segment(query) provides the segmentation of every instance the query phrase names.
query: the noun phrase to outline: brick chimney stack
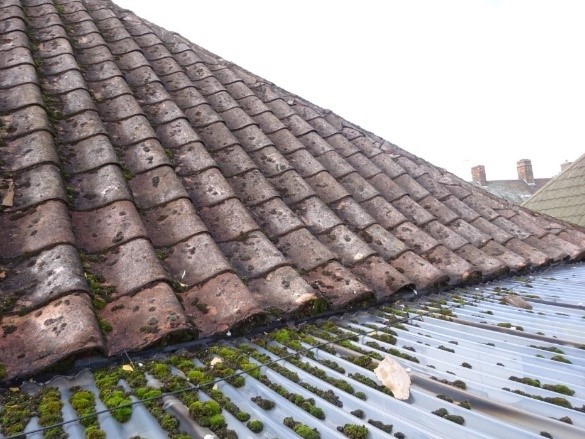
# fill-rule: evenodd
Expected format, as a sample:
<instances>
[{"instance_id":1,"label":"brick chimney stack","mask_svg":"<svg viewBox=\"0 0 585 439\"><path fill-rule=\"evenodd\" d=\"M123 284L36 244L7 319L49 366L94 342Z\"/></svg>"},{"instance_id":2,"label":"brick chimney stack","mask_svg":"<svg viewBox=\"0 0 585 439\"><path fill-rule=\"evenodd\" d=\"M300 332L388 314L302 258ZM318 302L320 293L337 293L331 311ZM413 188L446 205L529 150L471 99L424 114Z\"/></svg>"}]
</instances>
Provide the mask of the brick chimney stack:
<instances>
[{"instance_id":1,"label":"brick chimney stack","mask_svg":"<svg viewBox=\"0 0 585 439\"><path fill-rule=\"evenodd\" d=\"M472 180L473 183L483 186L486 186L487 184L485 168L483 165L479 165L471 168Z\"/></svg>"},{"instance_id":2,"label":"brick chimney stack","mask_svg":"<svg viewBox=\"0 0 585 439\"><path fill-rule=\"evenodd\" d=\"M534 180L533 171L532 167L531 160L527 159L522 159L517 162L517 168L518 178L525 182L529 185L533 185L535 184Z\"/></svg>"}]
</instances>

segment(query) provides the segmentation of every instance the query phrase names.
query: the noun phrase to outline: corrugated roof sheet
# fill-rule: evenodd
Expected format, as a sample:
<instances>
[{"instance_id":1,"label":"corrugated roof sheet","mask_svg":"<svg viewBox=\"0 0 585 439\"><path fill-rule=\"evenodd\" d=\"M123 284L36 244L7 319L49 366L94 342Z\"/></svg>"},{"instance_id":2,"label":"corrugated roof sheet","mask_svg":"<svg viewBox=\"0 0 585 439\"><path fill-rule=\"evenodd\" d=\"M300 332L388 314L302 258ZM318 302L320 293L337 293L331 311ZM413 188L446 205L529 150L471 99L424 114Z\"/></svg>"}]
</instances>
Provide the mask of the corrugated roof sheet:
<instances>
[{"instance_id":1,"label":"corrugated roof sheet","mask_svg":"<svg viewBox=\"0 0 585 439\"><path fill-rule=\"evenodd\" d=\"M50 425L39 406L47 403L50 394L63 405L54 404L53 422L66 421L60 428L72 437L83 437L84 427L75 419L83 414L149 398L157 398L126 409L84 420L87 429L100 429L110 437L160 437L167 433L172 437L253 437L282 437L427 438L537 437L580 438L585 434L585 349L583 289L585 285L585 265L574 265L498 282L407 300L395 308L385 307L244 338L236 338L205 347L182 349L148 358L129 356L124 363L70 377L57 377L42 385L29 382L5 394L0 416L6 418L28 400L30 413L41 413L41 418L19 418L28 433ZM380 360L389 356L398 361L411 377L410 397L405 401L395 399L372 370ZM10 425L4 423L2 432L6 435Z\"/></svg>"},{"instance_id":2,"label":"corrugated roof sheet","mask_svg":"<svg viewBox=\"0 0 585 439\"><path fill-rule=\"evenodd\" d=\"M28 376L71 357L97 352L111 356L174 340L220 333L257 322L381 302L404 288L432 289L449 282L459 284L584 256L584 231L506 203L335 115L291 94L189 42L103 0L70 1L4 0L0 1L0 129L2 210L0 214L0 310L1 314L0 363L4 378Z\"/></svg>"},{"instance_id":3,"label":"corrugated roof sheet","mask_svg":"<svg viewBox=\"0 0 585 439\"><path fill-rule=\"evenodd\" d=\"M585 226L585 155L583 155L564 171L552 180L545 186L526 201L523 205L526 207L581 226Z\"/></svg>"}]
</instances>

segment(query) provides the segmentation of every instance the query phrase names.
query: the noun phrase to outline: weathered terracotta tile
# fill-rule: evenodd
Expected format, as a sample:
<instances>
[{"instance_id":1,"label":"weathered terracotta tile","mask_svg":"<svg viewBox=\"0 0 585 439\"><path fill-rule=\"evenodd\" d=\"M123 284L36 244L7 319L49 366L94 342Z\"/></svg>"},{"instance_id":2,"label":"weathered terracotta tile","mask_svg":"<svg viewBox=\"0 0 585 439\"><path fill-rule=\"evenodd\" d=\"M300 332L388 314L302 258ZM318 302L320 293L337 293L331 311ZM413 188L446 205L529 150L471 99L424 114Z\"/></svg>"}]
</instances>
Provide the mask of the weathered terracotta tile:
<instances>
[{"instance_id":1,"label":"weathered terracotta tile","mask_svg":"<svg viewBox=\"0 0 585 439\"><path fill-rule=\"evenodd\" d=\"M455 284L459 284L480 275L479 269L478 269L468 262L447 248L441 245L435 247L425 254L424 258L434 266L445 273L449 276L450 283Z\"/></svg>"},{"instance_id":2,"label":"weathered terracotta tile","mask_svg":"<svg viewBox=\"0 0 585 439\"><path fill-rule=\"evenodd\" d=\"M73 229L77 238L77 245L84 251L92 253L104 251L112 247L136 238L141 237L145 238L148 236L134 204L128 201L120 201L92 211L71 211Z\"/></svg>"},{"instance_id":3,"label":"weathered terracotta tile","mask_svg":"<svg viewBox=\"0 0 585 439\"><path fill-rule=\"evenodd\" d=\"M264 234L255 231L229 242L220 243L219 246L239 276L247 279L256 278L265 274L288 262L281 252L268 240Z\"/></svg>"},{"instance_id":4,"label":"weathered terracotta tile","mask_svg":"<svg viewBox=\"0 0 585 439\"><path fill-rule=\"evenodd\" d=\"M141 350L161 340L170 338L174 335L182 335L186 332L193 332L193 328L189 323L184 311L169 285L165 283L158 283L131 296L123 296L105 306L99 313L100 318L111 326L112 330L104 334L108 354L112 355Z\"/></svg>"},{"instance_id":5,"label":"weathered terracotta tile","mask_svg":"<svg viewBox=\"0 0 585 439\"><path fill-rule=\"evenodd\" d=\"M140 238L125 243L98 255L87 256L87 263L91 273L95 275L102 286L113 288L109 295L112 300L124 295L135 293L153 282L165 280L167 275L149 242Z\"/></svg>"},{"instance_id":6,"label":"weathered terracotta tile","mask_svg":"<svg viewBox=\"0 0 585 439\"><path fill-rule=\"evenodd\" d=\"M180 283L188 286L192 286L208 280L220 273L232 270L231 266L210 235L206 233L201 233L166 249L163 256L164 264L173 280Z\"/></svg>"},{"instance_id":7,"label":"weathered terracotta tile","mask_svg":"<svg viewBox=\"0 0 585 439\"><path fill-rule=\"evenodd\" d=\"M310 197L295 205L294 210L296 214L309 229L315 234L319 234L329 230L336 226L342 224L341 219L335 215L333 211L321 200L317 197Z\"/></svg>"},{"instance_id":8,"label":"weathered terracotta tile","mask_svg":"<svg viewBox=\"0 0 585 439\"><path fill-rule=\"evenodd\" d=\"M337 310L349 306L354 303L373 300L373 292L371 288L364 284L349 270L338 262L334 261L315 268L307 273L303 274L303 278L331 304L332 309Z\"/></svg>"},{"instance_id":9,"label":"weathered terracotta tile","mask_svg":"<svg viewBox=\"0 0 585 439\"><path fill-rule=\"evenodd\" d=\"M162 166L135 176L129 182L129 186L132 192L136 204L139 209L148 209L168 203L170 201L189 196L187 192L171 166Z\"/></svg>"},{"instance_id":10,"label":"weathered terracotta tile","mask_svg":"<svg viewBox=\"0 0 585 439\"><path fill-rule=\"evenodd\" d=\"M324 246L305 228L301 228L279 238L276 244L281 253L292 261L295 266L302 270L306 271L311 270L335 258L335 255Z\"/></svg>"},{"instance_id":11,"label":"weathered terracotta tile","mask_svg":"<svg viewBox=\"0 0 585 439\"><path fill-rule=\"evenodd\" d=\"M75 238L73 234L67 208L63 202L54 200L17 212L6 212L0 213L0 253L2 257L9 259L36 253L44 249L60 244L75 244Z\"/></svg>"},{"instance_id":12,"label":"weathered terracotta tile","mask_svg":"<svg viewBox=\"0 0 585 439\"><path fill-rule=\"evenodd\" d=\"M258 226L247 210L237 198L231 198L217 205L200 209L198 212L206 223L216 242L222 242L229 241L240 238L252 231L258 230Z\"/></svg>"},{"instance_id":13,"label":"weathered terracotta tile","mask_svg":"<svg viewBox=\"0 0 585 439\"><path fill-rule=\"evenodd\" d=\"M439 287L448 281L448 275L437 267L411 251L407 251L391 262L391 265L400 273L414 283L417 290L426 290Z\"/></svg>"},{"instance_id":14,"label":"weathered terracotta tile","mask_svg":"<svg viewBox=\"0 0 585 439\"><path fill-rule=\"evenodd\" d=\"M387 263L383 259L377 256L371 256L361 261L351 268L352 273L358 277L362 282L374 291L376 299L380 301L384 300L404 288L412 286L413 282L399 271L401 270Z\"/></svg>"},{"instance_id":15,"label":"weathered terracotta tile","mask_svg":"<svg viewBox=\"0 0 585 439\"><path fill-rule=\"evenodd\" d=\"M510 270L508 267L498 259L490 256L476 247L470 244L468 244L455 251L457 255L468 261L480 270L484 279L488 279L502 275Z\"/></svg>"},{"instance_id":16,"label":"weathered terracotta tile","mask_svg":"<svg viewBox=\"0 0 585 439\"><path fill-rule=\"evenodd\" d=\"M344 225L339 225L325 233L318 236L318 239L334 253L344 265L351 266L364 259L375 254L375 251L370 247L357 235L351 231Z\"/></svg>"},{"instance_id":17,"label":"weathered terracotta tile","mask_svg":"<svg viewBox=\"0 0 585 439\"><path fill-rule=\"evenodd\" d=\"M283 313L292 313L301 309L312 301L318 298L315 291L295 270L290 267L285 266L277 269L264 276L249 282L249 287L258 303L262 303L265 310L269 310L275 308Z\"/></svg>"},{"instance_id":18,"label":"weathered terracotta tile","mask_svg":"<svg viewBox=\"0 0 585 439\"><path fill-rule=\"evenodd\" d=\"M0 338L0 361L6 369L6 378L29 376L38 372L58 361L66 359L72 356L94 351L102 351L104 346L96 317L91 302L86 294L72 294L54 301L36 311L20 316L5 317L2 321L3 327L10 327L10 333Z\"/></svg>"},{"instance_id":19,"label":"weathered terracotta tile","mask_svg":"<svg viewBox=\"0 0 585 439\"><path fill-rule=\"evenodd\" d=\"M200 337L203 337L225 332L244 323L251 318L262 313L262 307L235 273L223 273L202 284L196 286L179 295L182 304L188 317L195 325Z\"/></svg>"},{"instance_id":20,"label":"weathered terracotta tile","mask_svg":"<svg viewBox=\"0 0 585 439\"><path fill-rule=\"evenodd\" d=\"M7 262L3 268L4 276L0 293L2 297L3 312L23 312L29 308L34 308L42 305L65 294L77 291L87 291L87 285L77 250L69 245L59 245L30 256L25 259L18 259L11 262Z\"/></svg>"}]
</instances>

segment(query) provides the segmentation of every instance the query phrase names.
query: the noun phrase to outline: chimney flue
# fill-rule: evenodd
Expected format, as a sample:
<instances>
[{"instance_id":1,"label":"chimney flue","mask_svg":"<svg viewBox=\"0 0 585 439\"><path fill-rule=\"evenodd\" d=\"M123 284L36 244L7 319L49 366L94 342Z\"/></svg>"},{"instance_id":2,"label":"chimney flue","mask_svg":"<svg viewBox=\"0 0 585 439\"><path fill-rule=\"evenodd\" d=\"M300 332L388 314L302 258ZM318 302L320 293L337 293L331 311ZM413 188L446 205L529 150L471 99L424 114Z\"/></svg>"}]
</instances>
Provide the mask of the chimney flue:
<instances>
[{"instance_id":1,"label":"chimney flue","mask_svg":"<svg viewBox=\"0 0 585 439\"><path fill-rule=\"evenodd\" d=\"M535 184L534 180L533 171L532 167L531 160L527 159L522 159L517 162L517 168L518 178L525 182L529 185L533 185Z\"/></svg>"},{"instance_id":2,"label":"chimney flue","mask_svg":"<svg viewBox=\"0 0 585 439\"><path fill-rule=\"evenodd\" d=\"M472 180L473 183L483 186L486 186L487 184L485 168L483 165L479 165L471 168Z\"/></svg>"}]
</instances>

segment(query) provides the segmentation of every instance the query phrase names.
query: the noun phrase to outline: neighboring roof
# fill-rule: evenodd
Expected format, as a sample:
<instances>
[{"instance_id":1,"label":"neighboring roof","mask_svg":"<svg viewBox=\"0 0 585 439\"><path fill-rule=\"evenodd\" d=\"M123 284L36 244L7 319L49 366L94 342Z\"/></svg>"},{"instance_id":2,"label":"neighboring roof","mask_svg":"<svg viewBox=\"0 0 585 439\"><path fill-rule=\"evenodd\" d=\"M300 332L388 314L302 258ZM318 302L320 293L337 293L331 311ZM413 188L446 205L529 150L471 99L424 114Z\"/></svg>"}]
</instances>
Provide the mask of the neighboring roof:
<instances>
[{"instance_id":1,"label":"neighboring roof","mask_svg":"<svg viewBox=\"0 0 585 439\"><path fill-rule=\"evenodd\" d=\"M552 179L548 178L535 178L533 185L528 184L524 181L520 179L512 180L497 180L487 181L485 185L481 185L482 188L490 193L515 204L521 204L531 197L536 192L548 183Z\"/></svg>"},{"instance_id":2,"label":"neighboring roof","mask_svg":"<svg viewBox=\"0 0 585 439\"><path fill-rule=\"evenodd\" d=\"M526 207L536 211L545 213L549 215L581 226L585 226L585 155L583 155L564 171L552 180L523 204Z\"/></svg>"},{"instance_id":3,"label":"neighboring roof","mask_svg":"<svg viewBox=\"0 0 585 439\"><path fill-rule=\"evenodd\" d=\"M327 111L287 92L193 44L103 0L61 2L4 0L0 9L0 112L4 209L0 213L0 278L1 310L0 367L8 378L31 375L69 357L95 352L111 356L174 340L220 333L265 319L296 316L382 301L412 285L421 290L487 278L568 259L580 259L585 251L584 230L538 215L497 198Z\"/></svg>"},{"instance_id":4,"label":"neighboring roof","mask_svg":"<svg viewBox=\"0 0 585 439\"><path fill-rule=\"evenodd\" d=\"M299 435L326 438L365 438L366 435L349 435L350 424L366 427L368 438L530 438L547 437L569 439L585 438L585 335L582 330L585 265L579 264L479 286L462 288L448 294L437 294L404 303L401 309L383 307L293 329L286 328L253 337L233 339L214 346L185 349L145 359L131 355L124 363L93 371L85 370L75 376L54 378L41 386L27 381L19 391L6 393L7 420L13 411L29 433L40 427L38 418L29 422L31 412L44 413L34 407L44 401L52 390L62 402L45 427L64 420L63 430L71 437L84 437L83 427L76 419L82 414L148 398L160 398L122 411L84 420L84 425L102 429L110 437L178 437L181 432L193 437L297 437L290 429L296 426ZM404 401L393 398L372 370L386 357L393 358L411 376L410 396ZM126 400L110 398L114 385L126 390ZM25 397L21 392L39 392L36 398ZM302 435L298 423L306 426ZM79 403L95 400L95 405Z\"/></svg>"}]
</instances>

